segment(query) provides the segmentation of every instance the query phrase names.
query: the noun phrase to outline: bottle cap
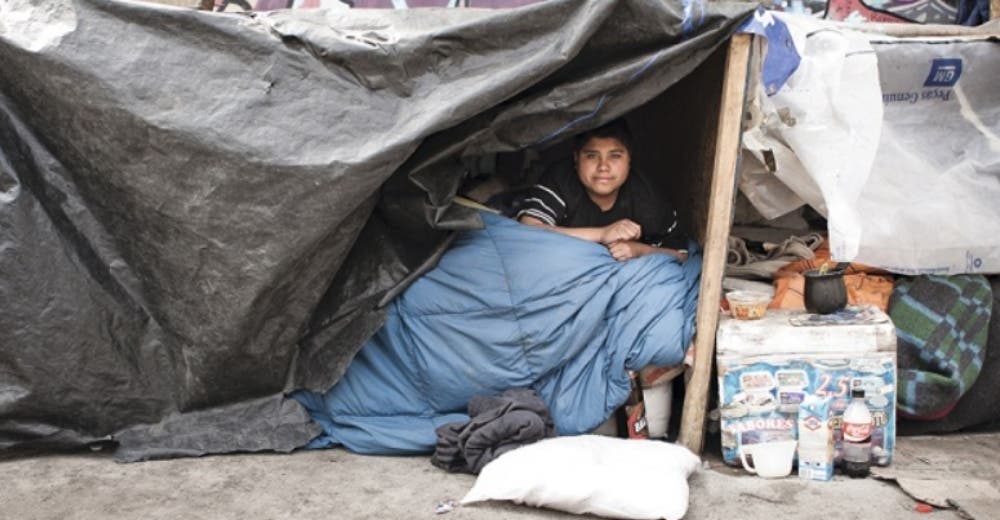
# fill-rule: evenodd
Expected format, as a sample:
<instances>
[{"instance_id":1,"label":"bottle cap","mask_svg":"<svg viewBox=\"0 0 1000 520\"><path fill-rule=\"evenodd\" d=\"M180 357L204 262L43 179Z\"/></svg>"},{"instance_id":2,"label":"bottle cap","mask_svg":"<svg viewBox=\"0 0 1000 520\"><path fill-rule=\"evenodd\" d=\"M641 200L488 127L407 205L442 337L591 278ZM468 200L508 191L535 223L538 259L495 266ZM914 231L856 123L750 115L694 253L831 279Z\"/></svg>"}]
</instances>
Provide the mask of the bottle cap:
<instances>
[{"instance_id":1,"label":"bottle cap","mask_svg":"<svg viewBox=\"0 0 1000 520\"><path fill-rule=\"evenodd\" d=\"M854 398L864 398L865 396L865 390L862 388L853 388L851 391L851 397Z\"/></svg>"}]
</instances>

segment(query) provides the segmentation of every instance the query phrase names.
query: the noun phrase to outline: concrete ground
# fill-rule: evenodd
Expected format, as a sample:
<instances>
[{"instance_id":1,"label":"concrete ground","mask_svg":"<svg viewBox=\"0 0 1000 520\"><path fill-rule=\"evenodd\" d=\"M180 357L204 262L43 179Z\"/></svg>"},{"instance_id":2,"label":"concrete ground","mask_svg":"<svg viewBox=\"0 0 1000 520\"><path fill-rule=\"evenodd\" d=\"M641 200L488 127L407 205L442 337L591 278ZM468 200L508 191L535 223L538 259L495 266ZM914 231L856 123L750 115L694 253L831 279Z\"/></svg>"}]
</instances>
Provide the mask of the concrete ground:
<instances>
[{"instance_id":1,"label":"concrete ground","mask_svg":"<svg viewBox=\"0 0 1000 520\"><path fill-rule=\"evenodd\" d=\"M434 513L439 502L461 498L473 484L474 476L447 473L429 464L429 457L364 457L336 449L289 454L251 454L120 464L102 453L15 458L0 461L0 519L188 519L408 519L412 518L467 519L567 519L578 516L505 503L492 503L457 508L439 516ZM948 520L971 517L983 520L1000 516L1000 434L899 438L895 464L881 473L885 479L896 478L911 485L926 484L923 492L940 495L931 499L979 510L982 514L945 507L925 514L915 511L916 502L895 481L872 478L853 480L838 476L831 482L806 482L794 476L779 480L764 480L724 466L715 453L705 453L703 467L690 478L691 498L687 520L756 520L836 518L840 520L877 518L881 520L902 519Z\"/></svg>"}]
</instances>

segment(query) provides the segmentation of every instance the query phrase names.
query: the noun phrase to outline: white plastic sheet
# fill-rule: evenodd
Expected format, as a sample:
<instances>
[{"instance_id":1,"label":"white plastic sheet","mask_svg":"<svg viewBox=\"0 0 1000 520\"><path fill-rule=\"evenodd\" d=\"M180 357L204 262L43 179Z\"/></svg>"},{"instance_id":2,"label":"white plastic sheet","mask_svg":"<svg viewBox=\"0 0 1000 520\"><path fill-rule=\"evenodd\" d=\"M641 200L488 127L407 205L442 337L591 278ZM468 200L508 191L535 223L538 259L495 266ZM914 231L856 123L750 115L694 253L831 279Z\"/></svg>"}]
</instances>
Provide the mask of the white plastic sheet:
<instances>
[{"instance_id":1,"label":"white plastic sheet","mask_svg":"<svg viewBox=\"0 0 1000 520\"><path fill-rule=\"evenodd\" d=\"M856 260L902 273L1000 273L1000 85L1000 42L993 40L956 42L901 40L873 42L878 56L884 111L882 135L870 178L857 205L857 213L866 216Z\"/></svg>"},{"instance_id":2,"label":"white plastic sheet","mask_svg":"<svg viewBox=\"0 0 1000 520\"><path fill-rule=\"evenodd\" d=\"M996 40L958 41L891 39L848 30L806 18L774 14L787 24L802 58L801 65L781 90L769 97L758 91L752 125L744 134L744 147L758 161L746 161L740 187L762 215L772 219L806 202L828 217L832 255L838 261L856 261L906 274L1000 272L1000 90L995 83L1000 74L1000 47Z\"/></svg>"},{"instance_id":3,"label":"white plastic sheet","mask_svg":"<svg viewBox=\"0 0 1000 520\"><path fill-rule=\"evenodd\" d=\"M759 92L756 100L759 112L753 111L758 124L744 133L744 145L770 173L744 171L740 187L764 217L774 218L807 203L829 218L831 234L856 244L859 233L859 219L854 206L866 181L874 158L881 126L881 98L874 52L866 37L852 31L834 30L818 21L775 14L787 25L801 58L798 69L775 95L768 97ZM779 184L789 189L783 192Z\"/></svg>"}]
</instances>

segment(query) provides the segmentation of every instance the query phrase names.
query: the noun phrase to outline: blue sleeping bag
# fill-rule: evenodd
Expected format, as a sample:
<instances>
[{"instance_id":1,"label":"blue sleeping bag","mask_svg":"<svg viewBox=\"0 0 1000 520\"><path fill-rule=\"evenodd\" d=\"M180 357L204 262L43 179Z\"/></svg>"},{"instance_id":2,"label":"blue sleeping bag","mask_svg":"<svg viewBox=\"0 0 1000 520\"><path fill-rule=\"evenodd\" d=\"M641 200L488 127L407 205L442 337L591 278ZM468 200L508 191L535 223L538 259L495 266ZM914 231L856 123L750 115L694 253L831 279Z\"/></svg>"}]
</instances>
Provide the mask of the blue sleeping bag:
<instances>
[{"instance_id":1,"label":"blue sleeping bag","mask_svg":"<svg viewBox=\"0 0 1000 520\"><path fill-rule=\"evenodd\" d=\"M625 369L637 370L648 365L672 365L680 363L693 334L701 255L692 246L690 259L682 264L669 255L655 254L623 262L615 261L604 246L521 224L503 217L483 212L484 230L463 232L433 270L421 277L391 304L385 325L364 345L340 381L324 394L300 390L292 394L325 431L307 446L315 449L340 444L358 453L393 454L433 452L438 425L468 420L465 407L473 395L496 395L512 387L533 387L549 408L559 434L580 434L598 427L627 397L631 385Z\"/></svg>"}]
</instances>

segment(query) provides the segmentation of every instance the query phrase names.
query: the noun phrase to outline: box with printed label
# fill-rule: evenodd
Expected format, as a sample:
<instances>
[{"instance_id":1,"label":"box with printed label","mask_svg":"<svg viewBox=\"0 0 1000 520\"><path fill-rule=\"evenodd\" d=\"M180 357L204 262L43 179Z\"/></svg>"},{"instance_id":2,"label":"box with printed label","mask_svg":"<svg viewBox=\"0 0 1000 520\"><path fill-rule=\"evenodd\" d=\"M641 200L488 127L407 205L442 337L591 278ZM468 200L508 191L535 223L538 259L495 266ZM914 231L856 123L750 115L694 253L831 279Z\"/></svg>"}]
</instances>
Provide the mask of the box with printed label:
<instances>
[{"instance_id":1,"label":"box with printed label","mask_svg":"<svg viewBox=\"0 0 1000 520\"><path fill-rule=\"evenodd\" d=\"M890 464L895 441L896 361L895 329L887 315L873 307L851 308L829 316L810 315L800 311L771 310L760 320L736 320L723 315L717 333L717 359L720 394L720 422L724 460L728 464L739 465L739 450L742 445L779 440L797 439L799 405L809 396L829 398L832 416L830 420L835 446L835 459L839 462L841 443L841 414L850 401L851 388L865 388L866 402L873 415L872 451L874 464L885 465Z\"/></svg>"}]
</instances>

